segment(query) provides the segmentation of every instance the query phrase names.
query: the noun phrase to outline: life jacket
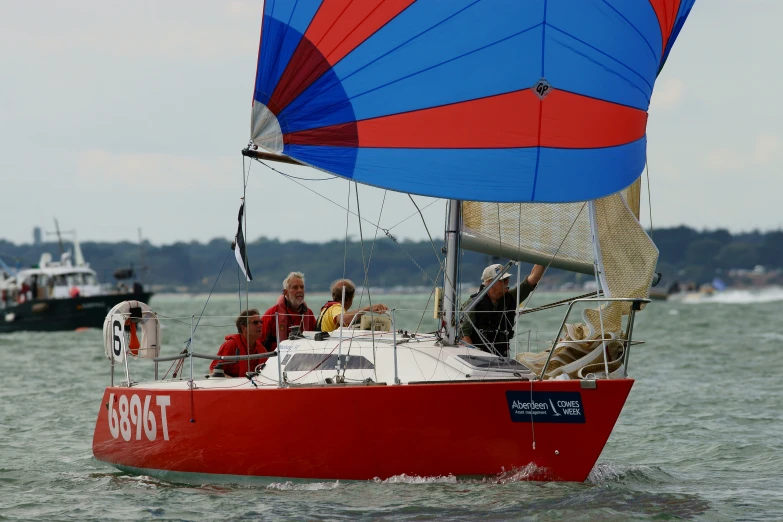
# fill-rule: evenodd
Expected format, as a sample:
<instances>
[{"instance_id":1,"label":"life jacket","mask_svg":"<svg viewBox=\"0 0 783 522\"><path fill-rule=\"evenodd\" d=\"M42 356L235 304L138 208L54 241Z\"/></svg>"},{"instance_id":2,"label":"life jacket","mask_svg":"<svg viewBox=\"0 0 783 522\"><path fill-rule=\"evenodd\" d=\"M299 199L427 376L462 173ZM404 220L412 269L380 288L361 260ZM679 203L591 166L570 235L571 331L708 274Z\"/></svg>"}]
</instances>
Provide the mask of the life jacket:
<instances>
[{"instance_id":1,"label":"life jacket","mask_svg":"<svg viewBox=\"0 0 783 522\"><path fill-rule=\"evenodd\" d=\"M223 370L226 375L233 377L245 376L251 367L254 368L260 364L264 364L265 359L258 359L254 360L242 360L233 362L214 360L209 367L211 372L217 365ZM227 356L235 356L248 355L246 346L247 340L240 333L225 335L225 341L218 351L218 355ZM259 340L256 340L255 345L250 348L250 355L267 352Z\"/></svg>"},{"instance_id":2,"label":"life jacket","mask_svg":"<svg viewBox=\"0 0 783 522\"><path fill-rule=\"evenodd\" d=\"M322 322L324 315L325 311L332 306L336 304L342 304L337 301L328 301L320 310L318 319L316 325L316 331L322 331Z\"/></svg>"},{"instance_id":3,"label":"life jacket","mask_svg":"<svg viewBox=\"0 0 783 522\"><path fill-rule=\"evenodd\" d=\"M474 331L471 337L471 341L477 348L490 353L498 353L502 356L508 357L509 351L509 341L513 338L515 318L517 309L514 297L508 293L503 296L501 306L498 310L494 310L490 297L486 294L474 307L475 312ZM470 298L474 298L478 294L473 294Z\"/></svg>"},{"instance_id":4,"label":"life jacket","mask_svg":"<svg viewBox=\"0 0 783 522\"><path fill-rule=\"evenodd\" d=\"M279 329L281 340L288 339L291 327L299 326L300 331L312 331L317 330L316 320L312 312L307 306L305 302L297 309L291 308L284 295L280 295L275 305L266 311L262 319L263 329L263 344L268 351L274 351L277 345L277 337L275 329L275 315L277 312L277 325Z\"/></svg>"}]
</instances>

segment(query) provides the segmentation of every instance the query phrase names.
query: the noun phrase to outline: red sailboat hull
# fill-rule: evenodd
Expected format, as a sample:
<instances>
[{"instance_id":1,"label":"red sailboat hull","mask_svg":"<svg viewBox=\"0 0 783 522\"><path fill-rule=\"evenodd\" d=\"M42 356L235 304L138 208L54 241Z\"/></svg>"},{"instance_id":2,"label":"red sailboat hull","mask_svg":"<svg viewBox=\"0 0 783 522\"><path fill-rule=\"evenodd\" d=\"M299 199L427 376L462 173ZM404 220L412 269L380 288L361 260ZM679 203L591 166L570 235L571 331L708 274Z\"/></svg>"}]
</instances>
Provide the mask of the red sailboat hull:
<instances>
[{"instance_id":1,"label":"red sailboat hull","mask_svg":"<svg viewBox=\"0 0 783 522\"><path fill-rule=\"evenodd\" d=\"M333 385L308 387L182 390L140 386L106 388L94 432L93 453L98 460L149 474L187 473L228 476L360 480L398 476L493 475L534 464L532 479L584 481L596 462L616 422L632 386L632 378L594 381L519 381L385 385ZM539 414L521 415L516 408L548 409L552 410Z\"/></svg>"}]
</instances>

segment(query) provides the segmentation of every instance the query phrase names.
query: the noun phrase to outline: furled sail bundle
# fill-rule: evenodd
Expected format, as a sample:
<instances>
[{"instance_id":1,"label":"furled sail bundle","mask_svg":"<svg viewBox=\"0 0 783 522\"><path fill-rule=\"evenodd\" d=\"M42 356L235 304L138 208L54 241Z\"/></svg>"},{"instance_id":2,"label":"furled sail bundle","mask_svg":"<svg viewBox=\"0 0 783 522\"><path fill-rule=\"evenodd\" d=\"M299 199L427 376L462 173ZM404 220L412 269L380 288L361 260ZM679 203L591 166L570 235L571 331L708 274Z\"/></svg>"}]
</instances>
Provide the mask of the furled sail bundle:
<instances>
[{"instance_id":1,"label":"furled sail bundle","mask_svg":"<svg viewBox=\"0 0 783 522\"><path fill-rule=\"evenodd\" d=\"M252 140L255 146L359 182L409 193L466 200L502 202L566 202L592 200L619 191L637 179L645 163L647 111L656 78L694 0L524 0L300 0L296 2L266 0L253 105Z\"/></svg>"}]
</instances>

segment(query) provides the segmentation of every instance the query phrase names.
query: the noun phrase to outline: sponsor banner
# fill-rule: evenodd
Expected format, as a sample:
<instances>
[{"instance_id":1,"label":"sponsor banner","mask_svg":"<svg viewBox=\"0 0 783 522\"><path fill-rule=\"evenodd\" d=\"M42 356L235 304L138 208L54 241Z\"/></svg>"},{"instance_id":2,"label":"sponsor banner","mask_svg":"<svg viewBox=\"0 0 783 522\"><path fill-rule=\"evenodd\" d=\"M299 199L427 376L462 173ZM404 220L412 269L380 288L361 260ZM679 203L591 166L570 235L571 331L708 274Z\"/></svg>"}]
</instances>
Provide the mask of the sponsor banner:
<instances>
[{"instance_id":1,"label":"sponsor banner","mask_svg":"<svg viewBox=\"0 0 783 522\"><path fill-rule=\"evenodd\" d=\"M538 422L561 423L585 423L583 407L580 392L551 392L507 391L506 395L512 422Z\"/></svg>"}]
</instances>

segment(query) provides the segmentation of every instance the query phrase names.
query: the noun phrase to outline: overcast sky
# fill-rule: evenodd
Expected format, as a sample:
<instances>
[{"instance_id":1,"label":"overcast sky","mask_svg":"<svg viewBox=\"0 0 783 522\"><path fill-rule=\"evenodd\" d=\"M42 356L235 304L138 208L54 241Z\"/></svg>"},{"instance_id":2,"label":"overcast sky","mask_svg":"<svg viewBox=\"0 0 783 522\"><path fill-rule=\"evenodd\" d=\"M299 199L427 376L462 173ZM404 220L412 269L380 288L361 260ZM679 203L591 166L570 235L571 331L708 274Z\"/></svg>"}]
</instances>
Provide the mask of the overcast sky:
<instances>
[{"instance_id":1,"label":"overcast sky","mask_svg":"<svg viewBox=\"0 0 783 522\"><path fill-rule=\"evenodd\" d=\"M63 229L77 229L80 240L136 240L138 228L155 245L233 236L242 189L242 149L247 143L262 5L259 0L215 1L0 0L0 237L17 243L30 242L34 225L52 231L55 216ZM783 0L698 0L655 87L648 125L648 141L653 227L687 225L700 229L728 228L731 232L776 229L783 225L783 167L782 37ZM297 184L254 163L248 187L248 236L313 241L344 239L346 213L308 189L346 206L349 183L341 179ZM388 229L416 212L407 196L389 193L381 211L383 191L360 186L362 215ZM443 233L443 202L415 197L425 213L431 235L439 243ZM391 229L398 238L423 239L428 235L417 216ZM294 176L323 178L322 174L279 164L277 168ZM354 223L349 231L355 239L360 234ZM651 224L645 204L643 225ZM365 224L365 239L376 232Z\"/></svg>"}]
</instances>

